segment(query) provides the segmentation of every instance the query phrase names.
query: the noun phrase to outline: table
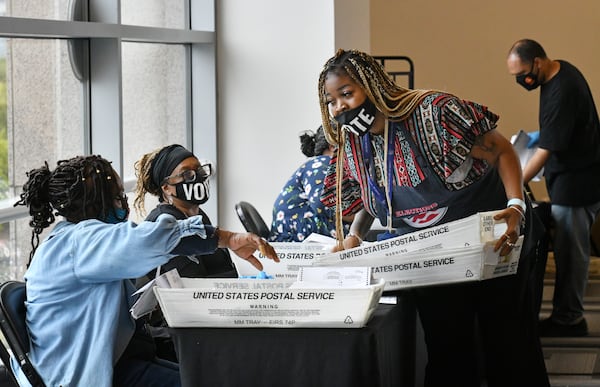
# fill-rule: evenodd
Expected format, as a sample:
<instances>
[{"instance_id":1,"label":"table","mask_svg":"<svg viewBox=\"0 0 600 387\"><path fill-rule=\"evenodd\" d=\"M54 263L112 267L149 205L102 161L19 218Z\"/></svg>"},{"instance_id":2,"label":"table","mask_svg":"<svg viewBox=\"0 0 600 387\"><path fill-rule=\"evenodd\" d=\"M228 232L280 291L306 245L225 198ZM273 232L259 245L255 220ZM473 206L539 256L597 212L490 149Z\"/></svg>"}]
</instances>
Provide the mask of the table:
<instances>
[{"instance_id":1,"label":"table","mask_svg":"<svg viewBox=\"0 0 600 387\"><path fill-rule=\"evenodd\" d=\"M414 386L416 314L413 300L400 297L396 305L380 304L368 324L361 328L170 328L179 359L183 387L212 386L250 387L254 386L317 387Z\"/></svg>"}]
</instances>

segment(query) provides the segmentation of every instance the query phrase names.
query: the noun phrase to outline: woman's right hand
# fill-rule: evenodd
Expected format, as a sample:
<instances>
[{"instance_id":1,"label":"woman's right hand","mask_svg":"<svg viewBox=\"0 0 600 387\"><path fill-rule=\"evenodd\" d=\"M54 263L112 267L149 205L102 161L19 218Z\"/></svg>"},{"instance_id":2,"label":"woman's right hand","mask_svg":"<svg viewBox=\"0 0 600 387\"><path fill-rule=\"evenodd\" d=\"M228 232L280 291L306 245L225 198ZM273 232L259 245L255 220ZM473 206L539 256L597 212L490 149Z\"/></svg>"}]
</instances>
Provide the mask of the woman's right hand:
<instances>
[{"instance_id":1,"label":"woman's right hand","mask_svg":"<svg viewBox=\"0 0 600 387\"><path fill-rule=\"evenodd\" d=\"M218 246L224 248L228 248L241 258L247 261L260 271L263 271L263 264L253 255L258 249L264 257L274 260L275 262L279 262L280 260L272 246L263 238L251 233L234 233L226 230L218 229Z\"/></svg>"},{"instance_id":2,"label":"woman's right hand","mask_svg":"<svg viewBox=\"0 0 600 387\"><path fill-rule=\"evenodd\" d=\"M363 208L353 215L353 221L350 227L350 231L343 241L343 246L340 246L338 242L331 252L335 252L353 248L358 246L362 244L362 238L358 235L366 235L370 228L375 218L369 214L364 208Z\"/></svg>"}]
</instances>

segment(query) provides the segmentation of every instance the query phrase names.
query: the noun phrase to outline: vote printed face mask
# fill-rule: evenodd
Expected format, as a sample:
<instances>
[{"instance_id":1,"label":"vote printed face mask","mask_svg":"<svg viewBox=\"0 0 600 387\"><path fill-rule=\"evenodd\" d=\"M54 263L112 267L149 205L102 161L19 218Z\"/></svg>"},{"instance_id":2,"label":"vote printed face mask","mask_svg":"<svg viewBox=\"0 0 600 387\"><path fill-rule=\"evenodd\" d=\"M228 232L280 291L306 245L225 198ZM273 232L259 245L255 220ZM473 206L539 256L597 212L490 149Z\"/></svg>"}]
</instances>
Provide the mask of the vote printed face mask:
<instances>
[{"instance_id":1,"label":"vote printed face mask","mask_svg":"<svg viewBox=\"0 0 600 387\"><path fill-rule=\"evenodd\" d=\"M206 202L209 198L209 179L203 179L198 175L195 181L189 182L183 182L175 184L177 197L181 200L194 204L202 204Z\"/></svg>"},{"instance_id":2,"label":"vote printed face mask","mask_svg":"<svg viewBox=\"0 0 600 387\"><path fill-rule=\"evenodd\" d=\"M358 136L363 136L370 130L374 121L377 109L373 103L367 97L364 103L356 108L343 112L334 118L340 125L341 123L343 129L353 133Z\"/></svg>"},{"instance_id":3,"label":"vote printed face mask","mask_svg":"<svg viewBox=\"0 0 600 387\"><path fill-rule=\"evenodd\" d=\"M517 75L516 78L516 82L529 91L533 90L540 86L540 82L537 75L533 73L533 66L534 68L533 64L532 67L531 71L526 74Z\"/></svg>"}]
</instances>

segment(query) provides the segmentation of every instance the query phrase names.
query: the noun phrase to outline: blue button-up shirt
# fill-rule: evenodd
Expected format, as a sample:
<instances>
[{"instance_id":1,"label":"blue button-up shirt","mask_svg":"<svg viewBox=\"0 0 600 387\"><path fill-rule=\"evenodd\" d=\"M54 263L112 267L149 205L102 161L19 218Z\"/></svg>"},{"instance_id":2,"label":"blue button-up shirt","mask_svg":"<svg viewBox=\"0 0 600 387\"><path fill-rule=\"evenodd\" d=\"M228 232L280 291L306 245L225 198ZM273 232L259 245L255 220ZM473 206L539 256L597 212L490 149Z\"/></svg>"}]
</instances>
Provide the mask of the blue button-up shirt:
<instances>
[{"instance_id":1,"label":"blue button-up shirt","mask_svg":"<svg viewBox=\"0 0 600 387\"><path fill-rule=\"evenodd\" d=\"M76 224L64 221L58 223L37 250L25 276L27 295L27 325L30 335L30 359L47 386L111 386L113 379L113 366L123 352L133 334L135 325L129 311L133 302L131 295L135 290L129 278L138 278L176 255L170 254L185 236L197 235L201 237L186 238L187 243L191 238L196 249L195 254L211 252L216 248L216 239L206 237L207 232L211 234L213 230L203 225L201 215L178 221L170 215L162 215L154 222L108 224L97 220L87 220ZM13 358L12 367L17 371L19 382L24 386L30 385Z\"/></svg>"}]
</instances>

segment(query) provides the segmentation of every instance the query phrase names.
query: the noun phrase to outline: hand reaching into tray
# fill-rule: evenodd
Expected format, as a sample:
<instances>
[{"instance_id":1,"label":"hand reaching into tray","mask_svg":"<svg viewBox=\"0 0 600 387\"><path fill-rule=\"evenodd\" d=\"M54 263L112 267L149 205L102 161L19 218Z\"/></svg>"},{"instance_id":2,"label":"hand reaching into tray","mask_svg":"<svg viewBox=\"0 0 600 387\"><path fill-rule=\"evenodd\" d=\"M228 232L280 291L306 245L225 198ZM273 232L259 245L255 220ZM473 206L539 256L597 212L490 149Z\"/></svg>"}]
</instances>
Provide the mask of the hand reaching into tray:
<instances>
[{"instance_id":1,"label":"hand reaching into tray","mask_svg":"<svg viewBox=\"0 0 600 387\"><path fill-rule=\"evenodd\" d=\"M224 248L228 248L241 258L247 261L259 270L262 271L263 267L262 263L253 255L256 250L259 250L264 257L274 260L276 262L280 261L273 247L263 238L251 233L234 233L226 230L218 229L218 237L219 239L218 246Z\"/></svg>"}]
</instances>

